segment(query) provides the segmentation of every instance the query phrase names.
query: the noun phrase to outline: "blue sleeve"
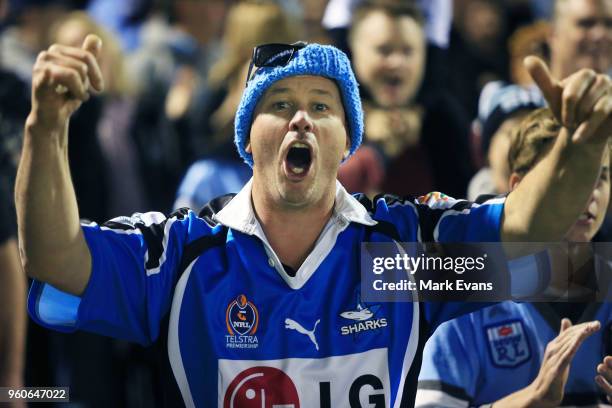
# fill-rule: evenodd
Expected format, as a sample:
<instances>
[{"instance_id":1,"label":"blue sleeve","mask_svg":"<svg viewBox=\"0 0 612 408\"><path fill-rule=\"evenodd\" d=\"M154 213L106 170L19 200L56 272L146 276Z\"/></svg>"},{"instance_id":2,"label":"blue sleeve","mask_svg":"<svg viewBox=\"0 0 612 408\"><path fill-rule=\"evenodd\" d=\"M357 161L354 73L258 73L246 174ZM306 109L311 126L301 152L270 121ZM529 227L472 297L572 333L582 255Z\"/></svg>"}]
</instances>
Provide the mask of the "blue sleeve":
<instances>
[{"instance_id":1,"label":"blue sleeve","mask_svg":"<svg viewBox=\"0 0 612 408\"><path fill-rule=\"evenodd\" d=\"M422 366L419 377L416 407L450 407L469 406L476 393L478 381L481 374L478 346L476 342L474 325L470 315L459 318L442 324L427 342L424 348Z\"/></svg>"},{"instance_id":2,"label":"blue sleeve","mask_svg":"<svg viewBox=\"0 0 612 408\"><path fill-rule=\"evenodd\" d=\"M159 213L136 214L130 218L122 217L112 220L101 226L95 224L81 225L92 259L92 269L90 279L82 297L73 296L60 291L50 285L34 281L27 301L29 312L36 322L46 327L66 332L81 330L150 345L158 336L160 323L170 306L174 286L178 278L183 248L191 235L205 234L206 228L202 228L203 221L196 218L193 212L182 209L167 218Z\"/></svg>"},{"instance_id":3,"label":"blue sleeve","mask_svg":"<svg viewBox=\"0 0 612 408\"><path fill-rule=\"evenodd\" d=\"M505 197L499 197L481 196L474 202L463 200L434 201L426 196L420 199L427 207L436 221L433 233L433 241L440 242L499 242L501 238L501 227Z\"/></svg>"},{"instance_id":4,"label":"blue sleeve","mask_svg":"<svg viewBox=\"0 0 612 408\"><path fill-rule=\"evenodd\" d=\"M499 242L501 237L501 228L505 196L481 196L474 202L455 199L438 192L433 192L415 199L410 197L401 199L387 195L378 197L375 201L375 219L391 222L397 230L401 241L408 242Z\"/></svg>"}]
</instances>

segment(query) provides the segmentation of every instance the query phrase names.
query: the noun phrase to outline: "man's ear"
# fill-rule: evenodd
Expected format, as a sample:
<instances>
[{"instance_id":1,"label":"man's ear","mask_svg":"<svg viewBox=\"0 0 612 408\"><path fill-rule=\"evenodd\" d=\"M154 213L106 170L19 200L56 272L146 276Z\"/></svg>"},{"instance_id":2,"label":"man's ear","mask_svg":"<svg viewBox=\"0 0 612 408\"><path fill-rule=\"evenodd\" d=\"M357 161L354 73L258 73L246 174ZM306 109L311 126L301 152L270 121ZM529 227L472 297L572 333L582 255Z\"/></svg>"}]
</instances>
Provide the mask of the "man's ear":
<instances>
[{"instance_id":1,"label":"man's ear","mask_svg":"<svg viewBox=\"0 0 612 408\"><path fill-rule=\"evenodd\" d=\"M248 142L245 148L245 150L247 153L252 154L252 150L250 142Z\"/></svg>"},{"instance_id":2,"label":"man's ear","mask_svg":"<svg viewBox=\"0 0 612 408\"><path fill-rule=\"evenodd\" d=\"M519 174L515 172L513 172L510 177L509 180L509 187L510 191L513 191L518 185L522 179L522 176Z\"/></svg>"}]
</instances>

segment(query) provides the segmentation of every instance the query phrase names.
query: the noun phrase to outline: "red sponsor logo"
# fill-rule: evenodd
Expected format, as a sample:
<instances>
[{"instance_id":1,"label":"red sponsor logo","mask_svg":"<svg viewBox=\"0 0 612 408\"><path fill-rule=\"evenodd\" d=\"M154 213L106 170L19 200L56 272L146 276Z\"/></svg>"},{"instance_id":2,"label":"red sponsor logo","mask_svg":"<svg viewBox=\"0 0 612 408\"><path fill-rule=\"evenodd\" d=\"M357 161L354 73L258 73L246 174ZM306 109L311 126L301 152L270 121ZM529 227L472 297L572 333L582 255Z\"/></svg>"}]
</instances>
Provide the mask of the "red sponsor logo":
<instances>
[{"instance_id":1,"label":"red sponsor logo","mask_svg":"<svg viewBox=\"0 0 612 408\"><path fill-rule=\"evenodd\" d=\"M276 368L270 367L253 367L240 372L229 385L224 397L224 408L272 408L281 406L284 408L300 408L300 403L296 387L290 377L282 371Z\"/></svg>"},{"instance_id":2,"label":"red sponsor logo","mask_svg":"<svg viewBox=\"0 0 612 408\"><path fill-rule=\"evenodd\" d=\"M512 327L508 326L504 326L498 329L498 334L501 336L507 336L513 333L513 331Z\"/></svg>"}]
</instances>

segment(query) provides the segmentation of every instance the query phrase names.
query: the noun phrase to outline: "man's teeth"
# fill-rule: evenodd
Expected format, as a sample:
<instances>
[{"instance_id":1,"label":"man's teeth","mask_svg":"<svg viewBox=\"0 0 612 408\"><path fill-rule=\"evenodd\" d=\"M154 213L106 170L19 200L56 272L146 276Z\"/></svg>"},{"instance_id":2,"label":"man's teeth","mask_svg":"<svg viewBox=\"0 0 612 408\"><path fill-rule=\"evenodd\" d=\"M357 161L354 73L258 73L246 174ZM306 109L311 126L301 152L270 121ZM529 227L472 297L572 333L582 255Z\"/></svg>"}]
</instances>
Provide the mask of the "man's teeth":
<instances>
[{"instance_id":1,"label":"man's teeth","mask_svg":"<svg viewBox=\"0 0 612 408\"><path fill-rule=\"evenodd\" d=\"M308 145L307 145L303 143L298 142L296 143L291 147L304 148L308 148Z\"/></svg>"},{"instance_id":2,"label":"man's teeth","mask_svg":"<svg viewBox=\"0 0 612 408\"><path fill-rule=\"evenodd\" d=\"M585 221L589 219L589 218L588 214L582 214L579 218L580 221Z\"/></svg>"},{"instance_id":3,"label":"man's teeth","mask_svg":"<svg viewBox=\"0 0 612 408\"><path fill-rule=\"evenodd\" d=\"M292 167L292 169L291 169L293 173L299 174L303 173L305 169L301 167Z\"/></svg>"}]
</instances>

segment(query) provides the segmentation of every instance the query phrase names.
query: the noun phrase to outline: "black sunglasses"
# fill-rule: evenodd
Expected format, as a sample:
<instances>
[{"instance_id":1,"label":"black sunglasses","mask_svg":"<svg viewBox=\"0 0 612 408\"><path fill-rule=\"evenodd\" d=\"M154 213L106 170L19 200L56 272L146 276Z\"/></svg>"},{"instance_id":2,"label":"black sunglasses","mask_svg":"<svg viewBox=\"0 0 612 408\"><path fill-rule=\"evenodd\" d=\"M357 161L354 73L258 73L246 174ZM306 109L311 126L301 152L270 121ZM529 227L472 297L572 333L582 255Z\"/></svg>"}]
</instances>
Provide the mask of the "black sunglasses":
<instances>
[{"instance_id":1,"label":"black sunglasses","mask_svg":"<svg viewBox=\"0 0 612 408\"><path fill-rule=\"evenodd\" d=\"M256 74L257 70L252 73L253 68L283 66L289 63L297 51L305 47L308 43L300 41L292 44L271 43L261 45L254 47L250 64L247 75L246 84L248 87L248 82L251 80L251 76Z\"/></svg>"}]
</instances>

